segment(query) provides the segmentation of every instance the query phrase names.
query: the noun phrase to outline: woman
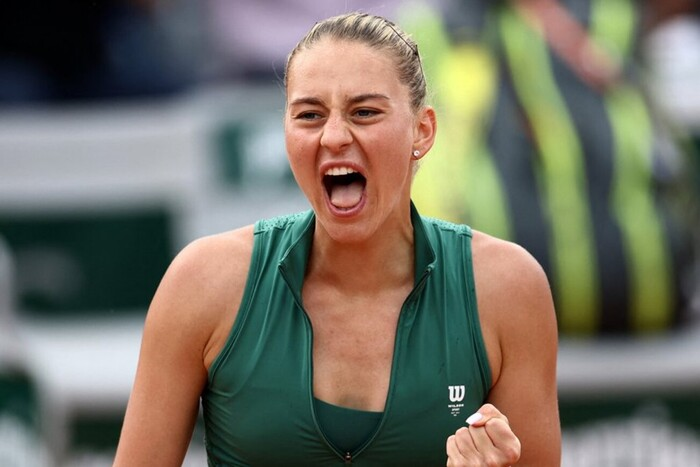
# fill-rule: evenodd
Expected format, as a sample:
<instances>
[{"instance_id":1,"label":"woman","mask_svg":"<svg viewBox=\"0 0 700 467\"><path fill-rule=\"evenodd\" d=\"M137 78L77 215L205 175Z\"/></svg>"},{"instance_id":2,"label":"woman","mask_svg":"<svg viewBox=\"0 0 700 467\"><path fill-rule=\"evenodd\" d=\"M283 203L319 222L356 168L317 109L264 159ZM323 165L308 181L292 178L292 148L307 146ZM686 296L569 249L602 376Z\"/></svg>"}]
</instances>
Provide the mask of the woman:
<instances>
[{"instance_id":1,"label":"woman","mask_svg":"<svg viewBox=\"0 0 700 467\"><path fill-rule=\"evenodd\" d=\"M512 465L559 465L560 435L556 396L556 322L547 280L538 264L522 248L457 225L420 217L410 201L410 185L419 160L432 148L436 130L435 110L425 104L425 83L416 45L387 19L361 14L348 14L317 23L289 56L286 73L287 102L284 123L288 156L294 176L313 208L310 212L278 218L193 242L179 254L164 277L148 313L136 379L127 410L115 465L180 465L186 451L202 398L209 465L330 465L345 462L361 465Z\"/></svg>"}]
</instances>

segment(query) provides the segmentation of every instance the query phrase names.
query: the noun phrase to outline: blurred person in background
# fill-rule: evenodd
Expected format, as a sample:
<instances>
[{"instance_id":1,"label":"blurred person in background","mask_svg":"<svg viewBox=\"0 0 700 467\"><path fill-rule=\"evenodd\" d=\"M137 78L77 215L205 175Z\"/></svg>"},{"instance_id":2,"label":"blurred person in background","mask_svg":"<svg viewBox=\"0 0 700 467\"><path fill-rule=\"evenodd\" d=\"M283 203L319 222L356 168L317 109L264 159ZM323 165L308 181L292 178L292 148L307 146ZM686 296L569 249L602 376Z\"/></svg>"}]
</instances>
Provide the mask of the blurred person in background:
<instances>
[{"instance_id":1,"label":"blurred person in background","mask_svg":"<svg viewBox=\"0 0 700 467\"><path fill-rule=\"evenodd\" d=\"M649 73L649 86L650 92L661 108L669 117L687 129L694 140L696 148L700 150L700 90L697 85L697 78L700 74L700 2L693 0L653 0L649 9L647 26L644 41L644 57ZM700 170L697 174L700 181Z\"/></svg>"},{"instance_id":2,"label":"blurred person in background","mask_svg":"<svg viewBox=\"0 0 700 467\"><path fill-rule=\"evenodd\" d=\"M205 27L208 45L212 56L204 73L209 79L262 84L279 83L288 51L307 30L308 25L330 16L348 11L360 11L382 15L386 17L396 17L402 10L410 8L411 2L404 0L387 0L379 2L368 0L335 0L320 2L313 0L205 0ZM439 10L446 0L436 0L430 4Z\"/></svg>"},{"instance_id":3,"label":"blurred person in background","mask_svg":"<svg viewBox=\"0 0 700 467\"><path fill-rule=\"evenodd\" d=\"M415 201L428 214L480 226L490 233L523 244L545 268L552 284L561 332L572 335L659 333L676 328L691 319L690 299L696 284L697 189L689 178L689 147L647 97L639 64L640 44L649 21L644 4L629 0L513 0L493 2L466 0L453 2L449 15L415 23L417 37L430 36L437 49L428 68L436 90L437 106L445 115L442 127L443 137L434 148L439 155L426 161L416 180ZM437 179L444 189L433 189Z\"/></svg>"},{"instance_id":4,"label":"blurred person in background","mask_svg":"<svg viewBox=\"0 0 700 467\"><path fill-rule=\"evenodd\" d=\"M162 15L170 7L155 0L103 0L91 2L75 2L28 0L10 0L0 3L0 104L19 104L169 95L183 89L194 81L187 44L178 44L176 49L172 32L163 27Z\"/></svg>"},{"instance_id":5,"label":"blurred person in background","mask_svg":"<svg viewBox=\"0 0 700 467\"><path fill-rule=\"evenodd\" d=\"M193 242L177 256L160 284L147 315L136 378L127 410L114 466L180 465L188 445L201 398L209 465L331 465L344 462L360 465L509 465L556 466L560 460L560 433L556 392L557 330L549 287L540 266L523 248L460 225L422 217L411 203L411 186L417 165L433 145L437 129L435 111L426 104L426 85L417 45L395 25L380 17L351 13L317 23L292 52L286 66L285 140L290 166L313 210L272 219Z\"/></svg>"}]
</instances>

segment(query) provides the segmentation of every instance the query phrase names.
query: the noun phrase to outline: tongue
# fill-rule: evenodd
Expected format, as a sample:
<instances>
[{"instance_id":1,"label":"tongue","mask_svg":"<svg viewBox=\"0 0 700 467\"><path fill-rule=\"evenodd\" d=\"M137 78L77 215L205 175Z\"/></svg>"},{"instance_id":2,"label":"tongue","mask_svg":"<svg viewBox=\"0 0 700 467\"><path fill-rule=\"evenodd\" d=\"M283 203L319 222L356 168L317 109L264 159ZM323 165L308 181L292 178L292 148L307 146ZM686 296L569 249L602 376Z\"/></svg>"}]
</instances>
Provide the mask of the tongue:
<instances>
[{"instance_id":1,"label":"tongue","mask_svg":"<svg viewBox=\"0 0 700 467\"><path fill-rule=\"evenodd\" d=\"M331 189L330 198L331 202L335 207L342 208L350 208L355 206L360 202L364 188L364 184L359 181L355 181L346 185L335 184Z\"/></svg>"}]
</instances>

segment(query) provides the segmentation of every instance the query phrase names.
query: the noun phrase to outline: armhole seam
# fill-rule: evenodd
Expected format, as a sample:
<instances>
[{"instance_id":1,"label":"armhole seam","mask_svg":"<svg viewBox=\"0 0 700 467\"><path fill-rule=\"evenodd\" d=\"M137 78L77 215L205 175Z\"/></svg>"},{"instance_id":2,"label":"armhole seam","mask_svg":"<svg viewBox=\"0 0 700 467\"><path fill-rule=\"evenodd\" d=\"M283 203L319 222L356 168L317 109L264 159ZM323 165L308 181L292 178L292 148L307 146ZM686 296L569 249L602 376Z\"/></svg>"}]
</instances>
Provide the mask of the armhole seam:
<instances>
[{"instance_id":1,"label":"armhole seam","mask_svg":"<svg viewBox=\"0 0 700 467\"><path fill-rule=\"evenodd\" d=\"M474 347L479 365L479 369L485 396L490 391L492 382L491 370L484 338L482 333L474 275L473 256L471 243L473 238L473 231L468 227L467 234L463 236L467 255L467 264L465 265L468 291L468 320L473 339Z\"/></svg>"},{"instance_id":2,"label":"armhole seam","mask_svg":"<svg viewBox=\"0 0 700 467\"><path fill-rule=\"evenodd\" d=\"M266 231L259 229L259 225L255 225L253 235L253 246L248 273L237 315L232 325L225 343L221 350L214 360L208 372L208 382L211 383L221 365L231 352L239 335L244 325L250 309L251 300L250 299L254 294L256 285L253 279L258 276L259 262L260 252L261 248L259 239L259 235Z\"/></svg>"}]
</instances>

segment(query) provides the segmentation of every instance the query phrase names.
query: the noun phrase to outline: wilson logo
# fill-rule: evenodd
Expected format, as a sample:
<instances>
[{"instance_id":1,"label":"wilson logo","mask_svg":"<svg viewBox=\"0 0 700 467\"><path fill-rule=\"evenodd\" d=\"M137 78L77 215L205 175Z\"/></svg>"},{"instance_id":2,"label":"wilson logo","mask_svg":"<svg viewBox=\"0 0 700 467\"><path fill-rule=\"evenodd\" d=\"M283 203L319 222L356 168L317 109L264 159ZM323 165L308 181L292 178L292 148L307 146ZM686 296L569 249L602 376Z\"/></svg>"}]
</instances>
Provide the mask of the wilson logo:
<instances>
[{"instance_id":1,"label":"wilson logo","mask_svg":"<svg viewBox=\"0 0 700 467\"><path fill-rule=\"evenodd\" d=\"M463 401L465 397L465 385L455 385L453 386L448 386L450 403L447 405L450 415L454 417L461 416L464 405Z\"/></svg>"},{"instance_id":2,"label":"wilson logo","mask_svg":"<svg viewBox=\"0 0 700 467\"><path fill-rule=\"evenodd\" d=\"M465 395L465 385L460 385L458 386L449 386L449 397L450 401L454 403L456 402L460 402L464 399Z\"/></svg>"}]
</instances>

